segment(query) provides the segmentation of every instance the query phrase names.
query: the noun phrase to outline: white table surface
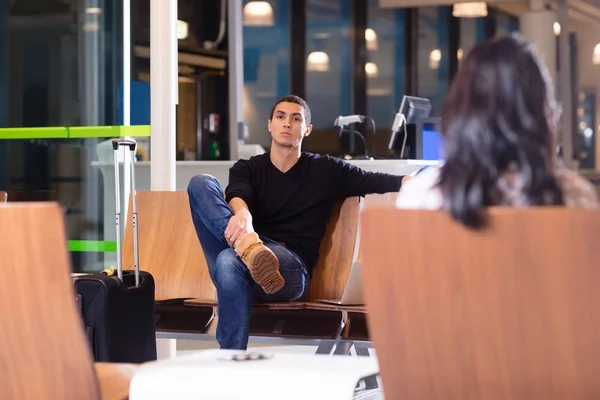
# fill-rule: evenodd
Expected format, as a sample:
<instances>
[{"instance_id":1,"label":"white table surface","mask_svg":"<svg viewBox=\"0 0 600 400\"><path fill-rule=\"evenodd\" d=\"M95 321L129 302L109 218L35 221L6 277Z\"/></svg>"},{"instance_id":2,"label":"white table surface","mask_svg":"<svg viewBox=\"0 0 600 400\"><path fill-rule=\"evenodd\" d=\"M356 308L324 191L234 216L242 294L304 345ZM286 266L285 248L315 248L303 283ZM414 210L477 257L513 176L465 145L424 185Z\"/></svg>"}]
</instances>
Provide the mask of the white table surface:
<instances>
[{"instance_id":1,"label":"white table surface","mask_svg":"<svg viewBox=\"0 0 600 400\"><path fill-rule=\"evenodd\" d=\"M244 399L279 400L321 399L334 400L349 400L354 398L356 385L362 378L379 374L379 366L375 357L359 357L320 355L289 353L263 353L271 356L267 360L234 361L229 358L240 351L216 350L205 350L196 352L185 356L143 364L132 379L129 400L178 399L236 400ZM259 348L250 352L262 352Z\"/></svg>"}]
</instances>

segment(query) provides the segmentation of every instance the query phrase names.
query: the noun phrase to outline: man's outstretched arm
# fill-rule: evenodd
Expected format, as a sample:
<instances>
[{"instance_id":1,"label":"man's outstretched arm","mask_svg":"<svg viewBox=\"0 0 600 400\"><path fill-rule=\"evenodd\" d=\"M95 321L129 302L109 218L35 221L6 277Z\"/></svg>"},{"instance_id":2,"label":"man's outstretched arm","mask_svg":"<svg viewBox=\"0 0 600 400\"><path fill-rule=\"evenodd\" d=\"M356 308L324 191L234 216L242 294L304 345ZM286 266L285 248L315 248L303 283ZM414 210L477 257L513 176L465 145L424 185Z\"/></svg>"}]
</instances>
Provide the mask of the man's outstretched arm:
<instances>
[{"instance_id":1,"label":"man's outstretched arm","mask_svg":"<svg viewBox=\"0 0 600 400\"><path fill-rule=\"evenodd\" d=\"M359 196L363 196L373 193L378 193L397 192L400 188L405 180L409 179L409 177L384 173L374 172L364 170L343 160L332 158L330 166L338 170L336 174L337 178L336 182L338 192L342 197Z\"/></svg>"}]
</instances>

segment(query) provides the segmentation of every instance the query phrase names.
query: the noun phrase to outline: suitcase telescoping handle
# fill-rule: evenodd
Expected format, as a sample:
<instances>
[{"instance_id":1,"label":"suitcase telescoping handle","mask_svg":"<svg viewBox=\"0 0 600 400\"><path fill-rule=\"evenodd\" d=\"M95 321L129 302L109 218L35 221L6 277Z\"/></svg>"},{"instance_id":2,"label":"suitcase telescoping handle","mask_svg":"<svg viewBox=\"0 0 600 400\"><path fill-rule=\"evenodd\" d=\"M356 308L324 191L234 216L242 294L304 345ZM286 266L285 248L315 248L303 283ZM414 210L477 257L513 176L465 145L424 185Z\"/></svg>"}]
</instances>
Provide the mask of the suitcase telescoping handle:
<instances>
[{"instance_id":1,"label":"suitcase telescoping handle","mask_svg":"<svg viewBox=\"0 0 600 400\"><path fill-rule=\"evenodd\" d=\"M128 147L131 152L131 160L130 164L131 172L131 183L132 205L133 250L134 262L135 284L136 288L140 285L139 270L138 237L137 212L137 205L135 183L135 169L134 165L136 157L136 141L127 139L112 140L114 155L115 185L116 213L116 235L117 257L117 270L118 278L123 282L123 274L121 240L121 207L119 162L118 155L120 147Z\"/></svg>"}]
</instances>

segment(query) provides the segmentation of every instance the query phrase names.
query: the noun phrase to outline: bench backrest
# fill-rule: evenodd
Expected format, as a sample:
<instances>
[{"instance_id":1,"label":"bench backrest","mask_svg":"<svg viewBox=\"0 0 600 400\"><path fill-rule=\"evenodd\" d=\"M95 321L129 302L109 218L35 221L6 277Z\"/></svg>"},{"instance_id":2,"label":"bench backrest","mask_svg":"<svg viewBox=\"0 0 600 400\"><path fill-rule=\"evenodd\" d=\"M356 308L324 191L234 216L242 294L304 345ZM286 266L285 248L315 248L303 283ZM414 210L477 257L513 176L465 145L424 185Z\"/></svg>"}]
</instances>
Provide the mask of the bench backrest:
<instances>
[{"instance_id":1,"label":"bench backrest","mask_svg":"<svg viewBox=\"0 0 600 400\"><path fill-rule=\"evenodd\" d=\"M398 192L389 192L391 193L379 194L370 194L365 197L363 204L361 208L361 214L365 209L374 207L379 206L391 206L395 205L396 200ZM357 236L357 244L356 244L358 251L357 259L362 261L363 255L363 246L361 245L360 224L359 222L359 233Z\"/></svg>"},{"instance_id":2,"label":"bench backrest","mask_svg":"<svg viewBox=\"0 0 600 400\"><path fill-rule=\"evenodd\" d=\"M70 275L71 270L64 225L64 216L57 203L9 203L0 207L0 264L3 274L0 284L0 399L100 399L100 391L94 370L93 359L84 335L75 300L75 293Z\"/></svg>"},{"instance_id":3,"label":"bench backrest","mask_svg":"<svg viewBox=\"0 0 600 400\"><path fill-rule=\"evenodd\" d=\"M381 194L369 194L363 199L356 197L349 198L337 204L329 220L326 233L321 244L319 261L315 267L313 276L306 299L308 301L323 299L338 300L342 298L353 261L361 259L362 246L360 244L360 214L365 207L395 204L397 192Z\"/></svg>"},{"instance_id":4,"label":"bench backrest","mask_svg":"<svg viewBox=\"0 0 600 400\"><path fill-rule=\"evenodd\" d=\"M364 264L369 273L364 276L369 328L377 351L387 398L464 399L529 399L600 398L597 370L600 357L600 321L597 310L600 299L600 269L598 265L598 239L600 235L600 211L550 208L538 209L491 209L491 228L480 233L464 228L442 211L412 211L378 207L365 210L361 218Z\"/></svg>"},{"instance_id":5,"label":"bench backrest","mask_svg":"<svg viewBox=\"0 0 600 400\"><path fill-rule=\"evenodd\" d=\"M215 289L209 276L207 264L193 225L187 191L137 191L139 254L140 269L152 274L156 283L156 292L155 296L157 300L189 298L200 298L206 300L216 300ZM130 198L123 248L123 264L125 269L131 269L133 265L133 230L131 224L132 207Z\"/></svg>"},{"instance_id":6,"label":"bench backrest","mask_svg":"<svg viewBox=\"0 0 600 400\"><path fill-rule=\"evenodd\" d=\"M319 260L313 270L313 277L304 300L309 301L320 299L338 300L342 297L352 263L355 259L355 252L357 243L361 200L357 197L352 197L336 203L326 228L326 233L321 243L319 256Z\"/></svg>"},{"instance_id":7,"label":"bench backrest","mask_svg":"<svg viewBox=\"0 0 600 400\"><path fill-rule=\"evenodd\" d=\"M156 299L199 298L205 300L216 299L215 290L209 275L206 261L196 234L191 217L187 192L183 191L137 191L140 269L151 273L156 281ZM320 259L314 269L314 274L305 300L320 299L336 299L341 298L355 253L358 233L359 198L355 197L336 204L327 227L326 234L320 248ZM123 250L124 269L129 269L133 264L133 235L129 216L126 223ZM131 216L132 208L130 203L129 213Z\"/></svg>"}]
</instances>

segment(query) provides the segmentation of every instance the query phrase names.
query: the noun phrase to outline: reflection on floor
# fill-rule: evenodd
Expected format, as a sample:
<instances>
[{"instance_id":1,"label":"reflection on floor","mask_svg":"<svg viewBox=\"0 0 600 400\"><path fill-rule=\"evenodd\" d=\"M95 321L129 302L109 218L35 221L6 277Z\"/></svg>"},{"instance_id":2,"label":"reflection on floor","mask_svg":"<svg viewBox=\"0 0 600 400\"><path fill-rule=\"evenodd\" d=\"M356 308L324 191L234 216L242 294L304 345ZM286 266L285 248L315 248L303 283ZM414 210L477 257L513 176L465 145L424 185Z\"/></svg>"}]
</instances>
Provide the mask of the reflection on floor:
<instances>
[{"instance_id":1,"label":"reflection on floor","mask_svg":"<svg viewBox=\"0 0 600 400\"><path fill-rule=\"evenodd\" d=\"M315 354L317 346L300 346L278 345L267 345L260 343L254 343L250 342L249 348L260 348L264 350L268 349L270 353L296 353ZM216 342L208 341L177 340L177 356L181 356L199 350L213 349L218 348ZM361 382L356 391L354 399L367 400L384 400L384 395L382 389L381 381L378 377L377 382L378 389L366 388L365 382ZM375 356L375 350L369 349L370 356ZM352 348L350 356L357 356Z\"/></svg>"}]
</instances>

